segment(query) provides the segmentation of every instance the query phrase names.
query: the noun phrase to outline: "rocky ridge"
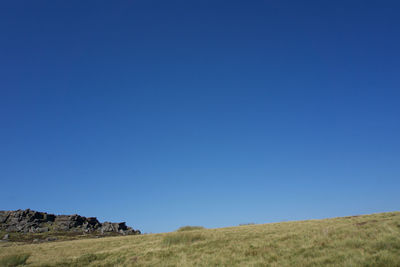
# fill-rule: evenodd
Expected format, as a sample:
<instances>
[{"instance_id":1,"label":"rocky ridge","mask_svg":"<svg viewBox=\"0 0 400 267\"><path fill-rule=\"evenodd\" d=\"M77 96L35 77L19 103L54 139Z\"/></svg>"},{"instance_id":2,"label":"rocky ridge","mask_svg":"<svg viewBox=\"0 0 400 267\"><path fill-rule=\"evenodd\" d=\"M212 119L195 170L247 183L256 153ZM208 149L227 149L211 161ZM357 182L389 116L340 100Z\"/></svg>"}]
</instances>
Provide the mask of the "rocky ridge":
<instances>
[{"instance_id":1,"label":"rocky ridge","mask_svg":"<svg viewBox=\"0 0 400 267\"><path fill-rule=\"evenodd\" d=\"M115 234L127 235L136 234L140 234L140 231L127 226L125 222L116 223L106 222L100 223L96 217L84 217L76 214L72 215L57 215L26 209L27 210L5 211L0 211L0 230L5 232L32 233L59 232L91 233L100 235Z\"/></svg>"}]
</instances>

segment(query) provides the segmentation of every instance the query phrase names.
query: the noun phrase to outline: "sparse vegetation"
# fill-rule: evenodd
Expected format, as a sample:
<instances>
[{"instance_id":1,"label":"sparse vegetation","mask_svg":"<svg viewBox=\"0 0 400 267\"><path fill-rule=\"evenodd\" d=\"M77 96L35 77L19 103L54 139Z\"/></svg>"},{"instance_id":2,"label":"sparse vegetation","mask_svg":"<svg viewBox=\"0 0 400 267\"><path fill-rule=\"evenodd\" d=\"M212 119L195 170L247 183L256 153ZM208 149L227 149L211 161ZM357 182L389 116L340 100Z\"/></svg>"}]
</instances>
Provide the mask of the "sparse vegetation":
<instances>
[{"instance_id":1,"label":"sparse vegetation","mask_svg":"<svg viewBox=\"0 0 400 267\"><path fill-rule=\"evenodd\" d=\"M2 263L14 255L32 254L24 263L29 266L143 266L366 266L400 266L400 212L395 212L369 215L318 220L250 225L217 229L202 229L159 234L111 237L35 244L21 244L10 242L0 243L0 266L8 266Z\"/></svg>"}]
</instances>

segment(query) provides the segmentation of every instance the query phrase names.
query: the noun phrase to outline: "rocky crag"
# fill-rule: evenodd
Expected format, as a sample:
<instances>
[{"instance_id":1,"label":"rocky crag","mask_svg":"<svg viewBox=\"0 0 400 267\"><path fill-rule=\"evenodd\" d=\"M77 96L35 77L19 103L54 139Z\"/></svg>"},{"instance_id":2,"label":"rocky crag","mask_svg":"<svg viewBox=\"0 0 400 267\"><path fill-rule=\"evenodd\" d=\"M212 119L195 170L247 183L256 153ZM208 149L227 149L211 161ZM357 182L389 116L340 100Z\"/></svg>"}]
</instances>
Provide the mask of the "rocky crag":
<instances>
[{"instance_id":1,"label":"rocky crag","mask_svg":"<svg viewBox=\"0 0 400 267\"><path fill-rule=\"evenodd\" d=\"M133 228L126 226L125 222L117 223L106 222L100 223L96 217L84 217L76 214L72 215L57 215L25 209L27 210L5 211L0 211L0 231L12 233L14 232L19 233L35 233L58 232L72 232L76 233L101 235L114 234L126 235L135 234L140 234L140 230L134 230Z\"/></svg>"}]
</instances>

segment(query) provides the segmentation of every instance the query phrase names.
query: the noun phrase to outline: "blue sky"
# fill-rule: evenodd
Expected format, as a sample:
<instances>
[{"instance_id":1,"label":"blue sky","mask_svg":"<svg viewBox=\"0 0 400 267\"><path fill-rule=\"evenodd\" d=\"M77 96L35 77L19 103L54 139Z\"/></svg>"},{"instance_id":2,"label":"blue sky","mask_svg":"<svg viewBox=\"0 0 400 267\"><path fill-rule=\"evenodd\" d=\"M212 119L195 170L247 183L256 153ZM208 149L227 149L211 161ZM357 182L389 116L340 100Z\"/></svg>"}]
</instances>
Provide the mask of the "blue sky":
<instances>
[{"instance_id":1,"label":"blue sky","mask_svg":"<svg viewBox=\"0 0 400 267\"><path fill-rule=\"evenodd\" d=\"M123 221L145 232L171 231L183 225L202 225L206 227L232 226L250 222L260 223L341 216L399 210L400 198L400 103L400 5L398 1L3 1L0 5L0 174L1 183L0 209L29 208L59 214L77 213L86 216L96 216L103 221Z\"/></svg>"}]
</instances>

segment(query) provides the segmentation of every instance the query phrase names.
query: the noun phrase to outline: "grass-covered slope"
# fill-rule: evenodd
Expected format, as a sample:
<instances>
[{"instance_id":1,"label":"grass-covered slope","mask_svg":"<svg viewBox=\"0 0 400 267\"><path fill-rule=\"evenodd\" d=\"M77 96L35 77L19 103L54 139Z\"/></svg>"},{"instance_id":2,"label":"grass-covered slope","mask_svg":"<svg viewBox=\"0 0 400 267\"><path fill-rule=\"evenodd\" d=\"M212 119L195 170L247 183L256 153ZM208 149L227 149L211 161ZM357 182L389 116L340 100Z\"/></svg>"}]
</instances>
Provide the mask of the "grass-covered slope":
<instances>
[{"instance_id":1,"label":"grass-covered slope","mask_svg":"<svg viewBox=\"0 0 400 267\"><path fill-rule=\"evenodd\" d=\"M7 243L0 243L0 265L6 266L6 262L21 262L31 266L217 266L400 266L400 212L386 213L329 219L242 226L217 229L198 229L169 233L132 236L115 237L23 245Z\"/></svg>"}]
</instances>

